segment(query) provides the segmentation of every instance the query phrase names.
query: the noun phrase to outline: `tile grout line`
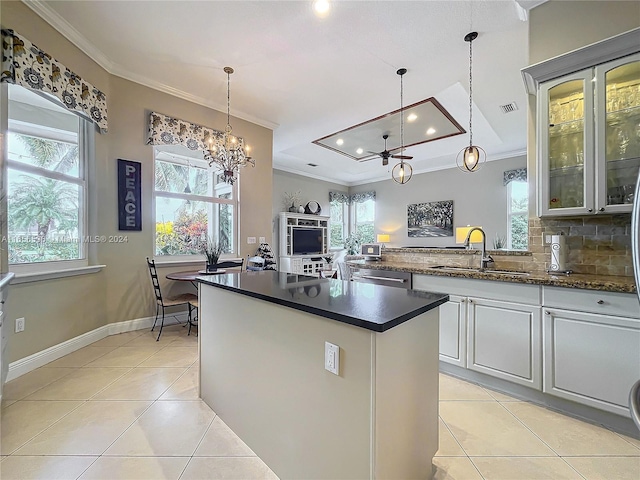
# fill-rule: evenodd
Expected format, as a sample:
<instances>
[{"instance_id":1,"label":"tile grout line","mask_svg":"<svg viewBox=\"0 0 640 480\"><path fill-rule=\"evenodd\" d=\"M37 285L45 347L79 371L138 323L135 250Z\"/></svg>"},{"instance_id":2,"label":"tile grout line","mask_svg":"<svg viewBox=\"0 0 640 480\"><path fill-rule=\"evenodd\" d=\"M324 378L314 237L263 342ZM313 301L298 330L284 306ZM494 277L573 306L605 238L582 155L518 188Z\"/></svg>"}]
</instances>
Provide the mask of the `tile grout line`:
<instances>
[{"instance_id":1,"label":"tile grout line","mask_svg":"<svg viewBox=\"0 0 640 480\"><path fill-rule=\"evenodd\" d=\"M512 412L505 406L502 403L498 402L498 404L522 425L533 435L552 451L557 457L561 457L560 454L539 436L529 427L516 415Z\"/></svg>"}]
</instances>

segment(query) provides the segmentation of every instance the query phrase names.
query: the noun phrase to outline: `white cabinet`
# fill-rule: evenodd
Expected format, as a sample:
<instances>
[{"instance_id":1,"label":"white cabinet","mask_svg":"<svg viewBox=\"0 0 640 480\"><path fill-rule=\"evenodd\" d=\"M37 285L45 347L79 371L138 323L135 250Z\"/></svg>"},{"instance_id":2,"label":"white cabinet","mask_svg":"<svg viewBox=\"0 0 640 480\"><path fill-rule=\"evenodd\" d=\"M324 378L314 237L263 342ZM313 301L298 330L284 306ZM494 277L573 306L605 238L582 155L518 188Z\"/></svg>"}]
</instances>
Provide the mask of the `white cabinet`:
<instances>
[{"instance_id":1,"label":"white cabinet","mask_svg":"<svg viewBox=\"0 0 640 480\"><path fill-rule=\"evenodd\" d=\"M635 54L541 84L538 95L538 138L539 194L538 213L542 216L579 215L630 212L632 207L633 189L640 165L640 133L637 128L640 117L640 54Z\"/></svg>"},{"instance_id":2,"label":"white cabinet","mask_svg":"<svg viewBox=\"0 0 640 480\"><path fill-rule=\"evenodd\" d=\"M635 295L544 287L544 392L614 413L629 416L628 397L632 386L640 377L640 309Z\"/></svg>"},{"instance_id":3,"label":"white cabinet","mask_svg":"<svg viewBox=\"0 0 640 480\"><path fill-rule=\"evenodd\" d=\"M468 317L469 323L467 368L539 390L542 386L541 335L540 307L538 306L483 299L468 298Z\"/></svg>"},{"instance_id":4,"label":"white cabinet","mask_svg":"<svg viewBox=\"0 0 640 480\"><path fill-rule=\"evenodd\" d=\"M437 291L450 294L450 301L440 307L440 361L452 364L536 389L542 389L540 297L540 287L532 285L413 274L413 288L418 290ZM473 292L474 296L467 296Z\"/></svg>"},{"instance_id":5,"label":"white cabinet","mask_svg":"<svg viewBox=\"0 0 640 480\"><path fill-rule=\"evenodd\" d=\"M462 367L466 367L467 307L467 298L455 295L450 295L450 300L439 307L439 324L440 328L439 333L439 355L440 361L453 364Z\"/></svg>"},{"instance_id":6,"label":"white cabinet","mask_svg":"<svg viewBox=\"0 0 640 480\"><path fill-rule=\"evenodd\" d=\"M325 216L282 212L279 216L279 242L280 270L291 273L313 275L326 267L326 261L321 257L328 253L329 216Z\"/></svg>"},{"instance_id":7,"label":"white cabinet","mask_svg":"<svg viewBox=\"0 0 640 480\"><path fill-rule=\"evenodd\" d=\"M640 165L640 28L626 33L526 68L522 71L528 93L537 95L536 127L537 147L537 212L539 216L610 214L632 211L633 189Z\"/></svg>"}]
</instances>

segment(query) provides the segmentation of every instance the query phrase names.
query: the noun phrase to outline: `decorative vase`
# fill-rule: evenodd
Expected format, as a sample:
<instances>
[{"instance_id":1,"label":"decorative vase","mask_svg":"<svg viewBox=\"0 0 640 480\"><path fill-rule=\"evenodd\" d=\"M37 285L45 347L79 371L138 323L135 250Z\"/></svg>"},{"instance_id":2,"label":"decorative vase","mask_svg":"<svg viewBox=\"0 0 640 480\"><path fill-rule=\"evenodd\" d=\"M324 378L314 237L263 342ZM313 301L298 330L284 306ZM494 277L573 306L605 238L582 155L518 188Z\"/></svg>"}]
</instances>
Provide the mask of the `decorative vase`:
<instances>
[{"instance_id":1,"label":"decorative vase","mask_svg":"<svg viewBox=\"0 0 640 480\"><path fill-rule=\"evenodd\" d=\"M207 263L206 266L206 271L209 272L213 272L217 271L217 263L211 264L212 263Z\"/></svg>"},{"instance_id":2,"label":"decorative vase","mask_svg":"<svg viewBox=\"0 0 640 480\"><path fill-rule=\"evenodd\" d=\"M298 213L305 213L305 209L301 204L297 209Z\"/></svg>"},{"instance_id":3,"label":"decorative vase","mask_svg":"<svg viewBox=\"0 0 640 480\"><path fill-rule=\"evenodd\" d=\"M298 208L296 207L294 203L293 202L290 208L289 206L289 212L296 213L294 212L298 212Z\"/></svg>"}]
</instances>

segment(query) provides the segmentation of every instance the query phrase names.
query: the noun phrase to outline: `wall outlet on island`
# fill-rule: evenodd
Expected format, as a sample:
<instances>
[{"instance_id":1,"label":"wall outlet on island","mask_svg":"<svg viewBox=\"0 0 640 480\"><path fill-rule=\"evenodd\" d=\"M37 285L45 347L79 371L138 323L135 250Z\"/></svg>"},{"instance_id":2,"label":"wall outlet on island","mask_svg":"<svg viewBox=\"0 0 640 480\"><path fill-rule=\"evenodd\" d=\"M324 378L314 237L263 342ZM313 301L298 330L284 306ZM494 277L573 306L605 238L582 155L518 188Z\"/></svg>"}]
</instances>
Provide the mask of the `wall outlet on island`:
<instances>
[{"instance_id":1,"label":"wall outlet on island","mask_svg":"<svg viewBox=\"0 0 640 480\"><path fill-rule=\"evenodd\" d=\"M330 343L325 341L325 369L330 372L336 375L339 375L339 356L340 350L339 346Z\"/></svg>"},{"instance_id":2,"label":"wall outlet on island","mask_svg":"<svg viewBox=\"0 0 640 480\"><path fill-rule=\"evenodd\" d=\"M24 331L25 329L25 318L23 317L19 318L18 317L15 321L15 333L19 333Z\"/></svg>"},{"instance_id":3,"label":"wall outlet on island","mask_svg":"<svg viewBox=\"0 0 640 480\"><path fill-rule=\"evenodd\" d=\"M551 235L545 234L543 236L543 241L545 245L547 245L551 244Z\"/></svg>"}]
</instances>

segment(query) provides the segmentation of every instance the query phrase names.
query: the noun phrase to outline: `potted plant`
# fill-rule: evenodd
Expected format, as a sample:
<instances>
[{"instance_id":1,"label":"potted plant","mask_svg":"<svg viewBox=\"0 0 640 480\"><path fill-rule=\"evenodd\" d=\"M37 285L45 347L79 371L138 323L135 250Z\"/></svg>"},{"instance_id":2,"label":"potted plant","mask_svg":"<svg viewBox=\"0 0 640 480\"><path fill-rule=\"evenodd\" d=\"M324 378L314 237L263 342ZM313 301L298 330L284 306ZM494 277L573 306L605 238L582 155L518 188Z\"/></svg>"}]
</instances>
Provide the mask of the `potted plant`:
<instances>
[{"instance_id":1,"label":"potted plant","mask_svg":"<svg viewBox=\"0 0 640 480\"><path fill-rule=\"evenodd\" d=\"M213 272L217 270L217 265L220 257L225 250L224 245L221 243L216 241L209 237L207 237L206 241L202 243L202 252L204 253L207 262L206 269L209 272Z\"/></svg>"},{"instance_id":2,"label":"potted plant","mask_svg":"<svg viewBox=\"0 0 640 480\"><path fill-rule=\"evenodd\" d=\"M360 243L360 239L359 235L355 234L347 237L344 242L344 247L347 251L347 255L356 255L360 253L359 251Z\"/></svg>"}]
</instances>

